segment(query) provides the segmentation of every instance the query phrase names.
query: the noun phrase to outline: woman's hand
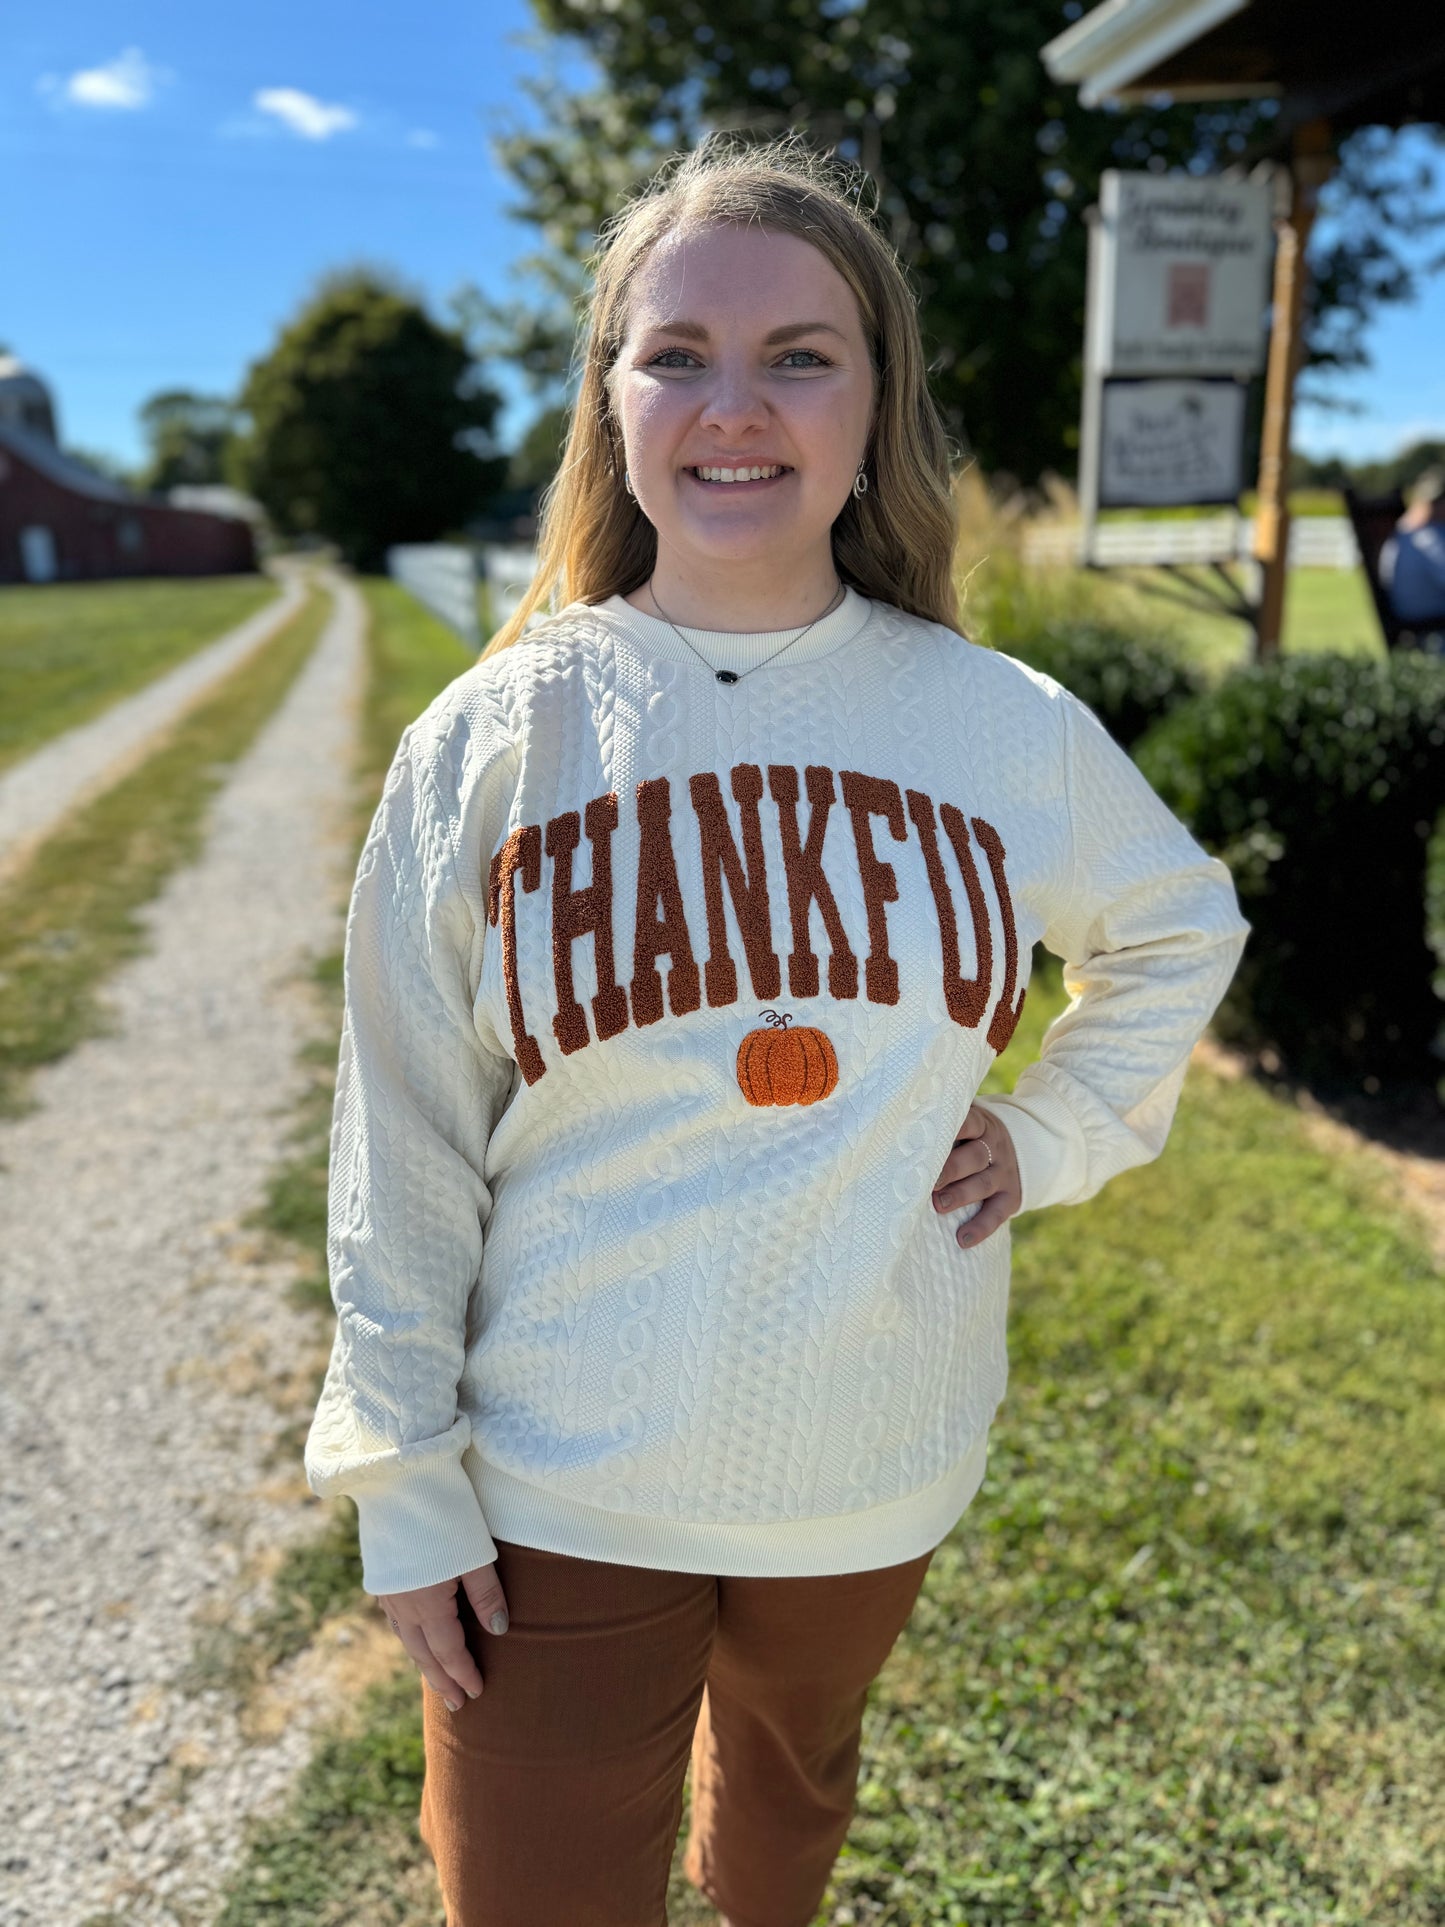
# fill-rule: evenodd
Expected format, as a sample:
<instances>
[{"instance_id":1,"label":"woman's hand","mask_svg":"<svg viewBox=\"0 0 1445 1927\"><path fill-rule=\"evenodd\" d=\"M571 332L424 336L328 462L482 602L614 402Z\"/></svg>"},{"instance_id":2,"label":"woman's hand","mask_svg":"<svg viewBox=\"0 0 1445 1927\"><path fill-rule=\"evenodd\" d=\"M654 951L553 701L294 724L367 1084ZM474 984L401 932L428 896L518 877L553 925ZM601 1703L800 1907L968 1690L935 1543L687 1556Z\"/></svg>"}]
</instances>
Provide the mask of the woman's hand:
<instances>
[{"instance_id":1,"label":"woman's hand","mask_svg":"<svg viewBox=\"0 0 1445 1927\"><path fill-rule=\"evenodd\" d=\"M481 1626L495 1633L506 1631L507 1604L493 1563L434 1585L377 1597L379 1605L428 1684L443 1697L451 1711L460 1710L462 1693L473 1699L484 1690L481 1672L467 1645L457 1606L457 1585L463 1585Z\"/></svg>"},{"instance_id":2,"label":"woman's hand","mask_svg":"<svg viewBox=\"0 0 1445 1927\"><path fill-rule=\"evenodd\" d=\"M975 1215L959 1226L954 1236L961 1248L980 1243L1022 1207L1021 1179L1010 1133L999 1117L976 1103L971 1106L932 1193L934 1208L942 1213L975 1203L982 1205Z\"/></svg>"}]
</instances>

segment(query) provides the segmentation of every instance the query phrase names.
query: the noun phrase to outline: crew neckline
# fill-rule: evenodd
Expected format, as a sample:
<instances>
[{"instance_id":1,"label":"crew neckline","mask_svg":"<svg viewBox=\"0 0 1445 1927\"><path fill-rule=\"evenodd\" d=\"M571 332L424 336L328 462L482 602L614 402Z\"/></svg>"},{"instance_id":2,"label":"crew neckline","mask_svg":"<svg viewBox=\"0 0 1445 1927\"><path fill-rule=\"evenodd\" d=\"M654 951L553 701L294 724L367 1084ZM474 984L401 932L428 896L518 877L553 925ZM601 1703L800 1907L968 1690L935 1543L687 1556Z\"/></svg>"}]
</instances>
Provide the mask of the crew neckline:
<instances>
[{"instance_id":1,"label":"crew neckline","mask_svg":"<svg viewBox=\"0 0 1445 1927\"><path fill-rule=\"evenodd\" d=\"M845 582L843 601L796 642L785 647L787 637L797 634L797 627L761 632L737 632L701 629L679 624L698 653L694 654L666 621L637 610L620 592L591 607L613 617L637 645L652 654L689 664L700 673L728 668L741 674L766 667L779 670L828 655L856 637L867 624L873 604ZM776 662L766 661L776 653Z\"/></svg>"}]
</instances>

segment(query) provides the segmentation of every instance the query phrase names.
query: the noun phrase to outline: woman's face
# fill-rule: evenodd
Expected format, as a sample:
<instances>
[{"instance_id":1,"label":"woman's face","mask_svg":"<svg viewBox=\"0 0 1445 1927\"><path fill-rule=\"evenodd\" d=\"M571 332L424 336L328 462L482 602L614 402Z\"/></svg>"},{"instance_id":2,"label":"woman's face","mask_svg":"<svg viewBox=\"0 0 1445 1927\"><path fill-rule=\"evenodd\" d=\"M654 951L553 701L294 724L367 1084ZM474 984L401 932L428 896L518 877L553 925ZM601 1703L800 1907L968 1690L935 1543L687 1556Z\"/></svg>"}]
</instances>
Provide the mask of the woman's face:
<instances>
[{"instance_id":1,"label":"woman's face","mask_svg":"<svg viewBox=\"0 0 1445 1927\"><path fill-rule=\"evenodd\" d=\"M655 246L633 286L626 335L615 367L613 393L634 493L662 544L702 561L772 561L794 568L832 557L829 532L846 501L868 444L873 414L873 376L857 304L849 285L816 247L790 234L721 225L684 234ZM704 480L705 471L751 469L780 470L764 480Z\"/></svg>"}]
</instances>

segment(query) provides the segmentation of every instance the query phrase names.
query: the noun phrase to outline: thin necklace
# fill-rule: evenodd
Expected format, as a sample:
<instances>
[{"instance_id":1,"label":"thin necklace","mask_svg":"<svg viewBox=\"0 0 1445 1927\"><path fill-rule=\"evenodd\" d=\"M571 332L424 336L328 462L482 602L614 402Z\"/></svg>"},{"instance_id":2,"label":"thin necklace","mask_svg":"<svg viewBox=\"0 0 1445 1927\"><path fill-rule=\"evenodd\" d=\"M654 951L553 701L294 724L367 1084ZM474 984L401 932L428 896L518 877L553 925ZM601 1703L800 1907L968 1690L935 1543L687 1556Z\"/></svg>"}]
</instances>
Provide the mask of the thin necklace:
<instances>
[{"instance_id":1,"label":"thin necklace","mask_svg":"<svg viewBox=\"0 0 1445 1927\"><path fill-rule=\"evenodd\" d=\"M725 684L737 683L740 677L766 665L794 644L838 605L839 598L844 594L844 586L839 577L837 593L826 608L802 630L764 660L741 672L725 669L715 669L713 673L718 681ZM687 638L662 608L649 581L647 587L655 605L674 631L703 663L712 670L713 666Z\"/></svg>"}]
</instances>

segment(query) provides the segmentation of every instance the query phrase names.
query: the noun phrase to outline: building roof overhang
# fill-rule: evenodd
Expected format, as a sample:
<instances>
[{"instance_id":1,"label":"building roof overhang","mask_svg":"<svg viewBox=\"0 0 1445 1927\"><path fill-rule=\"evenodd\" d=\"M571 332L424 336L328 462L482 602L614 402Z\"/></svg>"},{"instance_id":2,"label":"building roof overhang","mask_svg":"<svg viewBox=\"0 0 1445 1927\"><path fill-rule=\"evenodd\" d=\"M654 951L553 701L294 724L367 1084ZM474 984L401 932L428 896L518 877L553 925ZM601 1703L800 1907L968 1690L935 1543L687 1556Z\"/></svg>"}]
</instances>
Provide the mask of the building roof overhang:
<instances>
[{"instance_id":1,"label":"building roof overhang","mask_svg":"<svg viewBox=\"0 0 1445 1927\"><path fill-rule=\"evenodd\" d=\"M1445 120L1445 13L1429 9L1418 28L1408 31L1404 9L1386 9L1395 32L1352 0L1105 0L1040 50L1051 78L1077 86L1082 105L1148 102L1164 95L1181 102L1278 96L1289 124L1317 116L1329 118L1341 131L1355 125Z\"/></svg>"}]
</instances>

